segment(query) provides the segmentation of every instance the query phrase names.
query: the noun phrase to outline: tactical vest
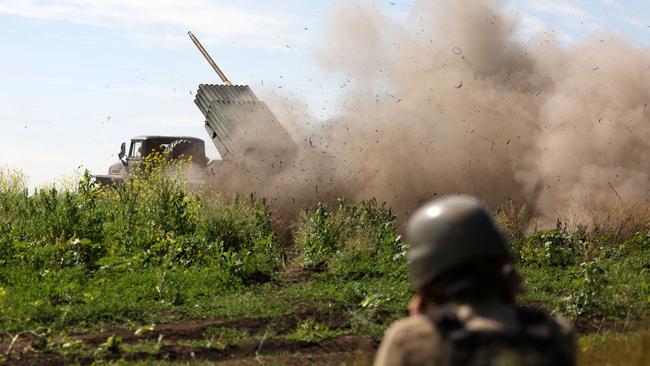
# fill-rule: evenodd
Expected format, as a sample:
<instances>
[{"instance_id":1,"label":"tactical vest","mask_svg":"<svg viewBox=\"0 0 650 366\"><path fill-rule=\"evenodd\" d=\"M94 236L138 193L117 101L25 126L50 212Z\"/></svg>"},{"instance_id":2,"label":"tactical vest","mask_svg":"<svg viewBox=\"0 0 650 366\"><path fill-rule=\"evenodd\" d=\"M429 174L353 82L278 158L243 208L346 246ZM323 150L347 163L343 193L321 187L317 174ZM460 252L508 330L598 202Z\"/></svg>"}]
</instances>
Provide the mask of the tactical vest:
<instances>
[{"instance_id":1,"label":"tactical vest","mask_svg":"<svg viewBox=\"0 0 650 366\"><path fill-rule=\"evenodd\" d=\"M573 356L565 353L566 345L562 342L568 342L559 325L553 318L540 311L518 307L515 311L519 326L517 331L484 331L468 330L452 309L447 307L443 307L435 310L428 315L441 335L443 348L449 356L449 365L456 366L508 366L512 365L551 366L574 366Z\"/></svg>"}]
</instances>

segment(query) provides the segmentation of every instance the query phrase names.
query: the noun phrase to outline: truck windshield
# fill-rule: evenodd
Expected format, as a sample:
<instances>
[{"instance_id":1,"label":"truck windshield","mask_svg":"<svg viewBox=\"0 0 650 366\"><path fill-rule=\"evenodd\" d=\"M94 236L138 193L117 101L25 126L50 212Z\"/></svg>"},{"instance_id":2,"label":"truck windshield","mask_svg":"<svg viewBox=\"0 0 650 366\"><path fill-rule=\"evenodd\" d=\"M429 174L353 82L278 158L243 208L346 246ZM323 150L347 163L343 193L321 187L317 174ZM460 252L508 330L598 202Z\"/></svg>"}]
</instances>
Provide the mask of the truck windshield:
<instances>
[{"instance_id":1,"label":"truck windshield","mask_svg":"<svg viewBox=\"0 0 650 366\"><path fill-rule=\"evenodd\" d=\"M129 154L129 158L136 159L140 159L142 156L142 145L143 145L142 141L135 141L131 143L131 145Z\"/></svg>"}]
</instances>

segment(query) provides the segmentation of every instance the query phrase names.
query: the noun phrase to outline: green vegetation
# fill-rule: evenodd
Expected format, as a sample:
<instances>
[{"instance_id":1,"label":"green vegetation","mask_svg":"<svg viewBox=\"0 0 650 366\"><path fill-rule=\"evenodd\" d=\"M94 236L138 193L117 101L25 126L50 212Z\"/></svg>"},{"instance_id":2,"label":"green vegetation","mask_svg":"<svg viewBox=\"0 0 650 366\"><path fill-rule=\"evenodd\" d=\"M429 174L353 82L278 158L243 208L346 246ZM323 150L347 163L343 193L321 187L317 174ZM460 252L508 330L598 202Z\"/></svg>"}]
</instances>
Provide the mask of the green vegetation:
<instances>
[{"instance_id":1,"label":"green vegetation","mask_svg":"<svg viewBox=\"0 0 650 366\"><path fill-rule=\"evenodd\" d=\"M319 343L329 338L332 338L344 334L345 332L341 330L336 330L330 329L328 325L315 322L311 317L305 321L299 324L295 330L285 336L289 340Z\"/></svg>"},{"instance_id":2,"label":"green vegetation","mask_svg":"<svg viewBox=\"0 0 650 366\"><path fill-rule=\"evenodd\" d=\"M300 265L309 270L325 270L332 274L345 279L387 275L403 276L406 270L405 263L406 246L402 244L395 228L395 217L390 210L384 206L379 206L375 200L365 201L358 204L350 204L343 200L339 200L339 205L336 211L324 204L318 204L316 208L311 210L303 210L300 214L294 238L294 242L299 254Z\"/></svg>"},{"instance_id":3,"label":"green vegetation","mask_svg":"<svg viewBox=\"0 0 650 366\"><path fill-rule=\"evenodd\" d=\"M341 199L335 208L324 204L302 210L296 218L291 243L281 243L274 229L273 216L263 199L187 193L181 178L184 162L172 163L153 155L135 175L116 187L97 187L86 174L73 190L43 189L29 192L21 172L0 170L0 353L9 360L18 353L82 363L123 359L139 362L150 358L160 361L173 354L184 360L226 360L227 352L242 352L240 357L258 357L264 347L283 349L285 343L325 344L352 336L377 340L390 322L403 316L411 294L406 275L406 246L396 231L396 219L389 209L373 200L354 204ZM632 329L650 316L650 220L640 220L639 206L618 210L619 222L594 220L591 226L572 229L559 221L555 229L523 235L531 217L525 207L509 203L496 211L498 220L509 236L528 290L520 300L578 320L586 332L597 330L597 324L613 324L620 329ZM594 353L603 342L618 342L618 335L602 335L582 339L581 349ZM97 334L85 338L74 333ZM647 337L639 336L641 345Z\"/></svg>"},{"instance_id":4,"label":"green vegetation","mask_svg":"<svg viewBox=\"0 0 650 366\"><path fill-rule=\"evenodd\" d=\"M603 318L629 322L631 318L646 318L650 310L650 232L645 228L620 242L613 241L610 237L595 237L583 231L570 232L559 222L556 229L513 241L514 250L519 254L520 267L527 281L529 292L524 298L552 304L555 310L574 318L582 317Z\"/></svg>"}]
</instances>

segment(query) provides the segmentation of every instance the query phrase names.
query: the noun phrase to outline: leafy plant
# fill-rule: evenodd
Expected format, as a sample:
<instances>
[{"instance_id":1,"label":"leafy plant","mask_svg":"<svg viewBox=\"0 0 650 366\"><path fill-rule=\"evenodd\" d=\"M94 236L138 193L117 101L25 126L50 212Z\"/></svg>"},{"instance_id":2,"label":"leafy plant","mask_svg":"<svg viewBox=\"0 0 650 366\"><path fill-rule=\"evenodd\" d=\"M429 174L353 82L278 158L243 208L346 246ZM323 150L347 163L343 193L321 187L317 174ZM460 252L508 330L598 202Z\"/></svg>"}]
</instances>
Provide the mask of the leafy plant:
<instances>
[{"instance_id":1,"label":"leafy plant","mask_svg":"<svg viewBox=\"0 0 650 366\"><path fill-rule=\"evenodd\" d=\"M590 253L590 244L584 233L580 232L570 233L562 222L558 221L554 230L538 232L531 236L518 240L512 241L513 248L518 257L519 261L527 265L537 265L557 267L565 267L578 263L581 259L585 260L589 259Z\"/></svg>"},{"instance_id":2,"label":"leafy plant","mask_svg":"<svg viewBox=\"0 0 650 366\"><path fill-rule=\"evenodd\" d=\"M122 352L123 352L122 347L122 338L119 336L113 335L108 337L106 341L98 346L95 352L95 358L100 357L105 355L110 356L121 356Z\"/></svg>"},{"instance_id":3,"label":"leafy plant","mask_svg":"<svg viewBox=\"0 0 650 366\"><path fill-rule=\"evenodd\" d=\"M603 291L605 284L604 271L597 261L581 262L578 272L578 277L574 284L575 288L573 292L566 298L563 304L563 312L567 313L575 318L579 316L596 314L599 309L600 303L603 298Z\"/></svg>"},{"instance_id":4,"label":"leafy plant","mask_svg":"<svg viewBox=\"0 0 650 366\"><path fill-rule=\"evenodd\" d=\"M343 200L339 200L339 205L336 211L323 204L318 204L314 210L301 212L294 239L303 267L309 269L327 268L334 274L349 278L388 274L405 275L405 247L395 229L395 218L390 210L373 200L362 202L358 204L350 204Z\"/></svg>"},{"instance_id":5,"label":"leafy plant","mask_svg":"<svg viewBox=\"0 0 650 366\"><path fill-rule=\"evenodd\" d=\"M223 350L230 346L234 345L242 340L250 337L248 331L224 327L210 327L204 331L204 336L206 339L204 345L207 348L213 348Z\"/></svg>"},{"instance_id":6,"label":"leafy plant","mask_svg":"<svg viewBox=\"0 0 650 366\"><path fill-rule=\"evenodd\" d=\"M335 330L331 329L325 324L318 323L313 319L310 318L299 324L298 325L295 330L285 336L286 339L296 341L300 341L312 343L319 343L329 338L332 338L344 334L343 330Z\"/></svg>"}]
</instances>

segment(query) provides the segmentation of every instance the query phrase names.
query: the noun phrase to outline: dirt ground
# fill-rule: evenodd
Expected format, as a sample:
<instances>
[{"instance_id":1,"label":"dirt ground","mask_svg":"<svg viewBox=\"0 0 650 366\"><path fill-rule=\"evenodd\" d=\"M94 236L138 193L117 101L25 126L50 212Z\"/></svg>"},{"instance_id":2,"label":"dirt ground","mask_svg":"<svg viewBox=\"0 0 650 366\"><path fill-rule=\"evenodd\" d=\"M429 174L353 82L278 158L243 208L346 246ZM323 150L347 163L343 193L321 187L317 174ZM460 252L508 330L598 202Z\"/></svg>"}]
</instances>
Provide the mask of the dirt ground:
<instances>
[{"instance_id":1,"label":"dirt ground","mask_svg":"<svg viewBox=\"0 0 650 366\"><path fill-rule=\"evenodd\" d=\"M314 304L296 303L294 313L275 318L252 317L229 320L209 319L171 320L167 323L156 324L153 329L137 335L134 328L120 327L103 330L99 332L62 335L46 335L27 332L14 337L4 337L0 343L0 355L5 355L4 362L13 365L46 365L91 364L99 360L107 361L121 359L128 362L198 364L259 365L370 365L379 343L377 337L351 335L350 320L343 308L333 308L328 311L317 310ZM578 334L597 334L608 331L621 334L644 329L645 322L631 320L628 326L622 327L620 323L598 319L581 318L575 323ZM333 329L343 330L347 335L334 336L318 341L288 340L286 335L303 323L307 318ZM230 330L245 335L216 346L207 346L203 343L213 329ZM306 276L303 271L291 267L281 275L277 285L282 286L292 283L304 283ZM94 352L112 336L121 337L120 354L103 353L99 355ZM64 343L76 342L82 347L66 351L60 346ZM53 346L37 347L45 340Z\"/></svg>"},{"instance_id":2,"label":"dirt ground","mask_svg":"<svg viewBox=\"0 0 650 366\"><path fill-rule=\"evenodd\" d=\"M301 319L314 319L325 324L332 328L344 327L345 319L323 314L302 312L275 319L255 318L247 318L228 321L210 320L194 320L156 325L153 330L144 335L136 336L133 329L117 328L90 334L71 334L67 340L80 341L92 351L114 335L122 338L121 348L147 343L154 343L161 339L159 350L155 352L124 352L121 356L128 361L159 361L163 360L183 362L202 361L240 365L279 364L296 365L310 364L327 365L354 364L369 364L378 342L368 337L343 335L319 342L290 341L281 337L267 336L271 329L277 334L290 329L294 329ZM97 358L91 353L77 353L66 357L59 352L50 352L36 351L33 346L41 337L30 333L21 335L12 344L12 338L0 343L0 353L5 354L10 351L6 360L8 364L25 365L66 365L71 363L92 364ZM244 331L250 336L220 348L188 345L193 341L204 341L206 332L214 328ZM100 359L109 360L118 355L103 355Z\"/></svg>"},{"instance_id":3,"label":"dirt ground","mask_svg":"<svg viewBox=\"0 0 650 366\"><path fill-rule=\"evenodd\" d=\"M54 352L50 350L35 350L34 346L44 336L28 333L19 335L14 342L10 337L0 343L0 355L6 355L5 363L15 365L46 365L91 364L98 360L110 360L120 358L133 362L144 361L154 363L164 362L185 364L204 363L238 365L370 365L380 341L371 337L353 335L342 335L318 342L296 341L289 340L277 334L285 334L306 319L313 319L334 329L346 329L348 320L343 316L335 316L331 314L305 310L278 318L244 318L226 321L218 320L189 320L158 324L146 334L136 335L134 329L122 328L107 329L101 332L69 335L65 341L81 341L87 352ZM583 334L613 331L618 333L639 330L638 322L623 330L617 323L583 319L576 324L577 331ZM221 347L208 347L196 343L206 339L206 334L212 329L231 329L248 335ZM92 352L114 335L122 337L121 349L128 350L118 355L105 354L98 356ZM157 349L137 350L147 344L159 344ZM54 344L57 337L53 335Z\"/></svg>"}]
</instances>

